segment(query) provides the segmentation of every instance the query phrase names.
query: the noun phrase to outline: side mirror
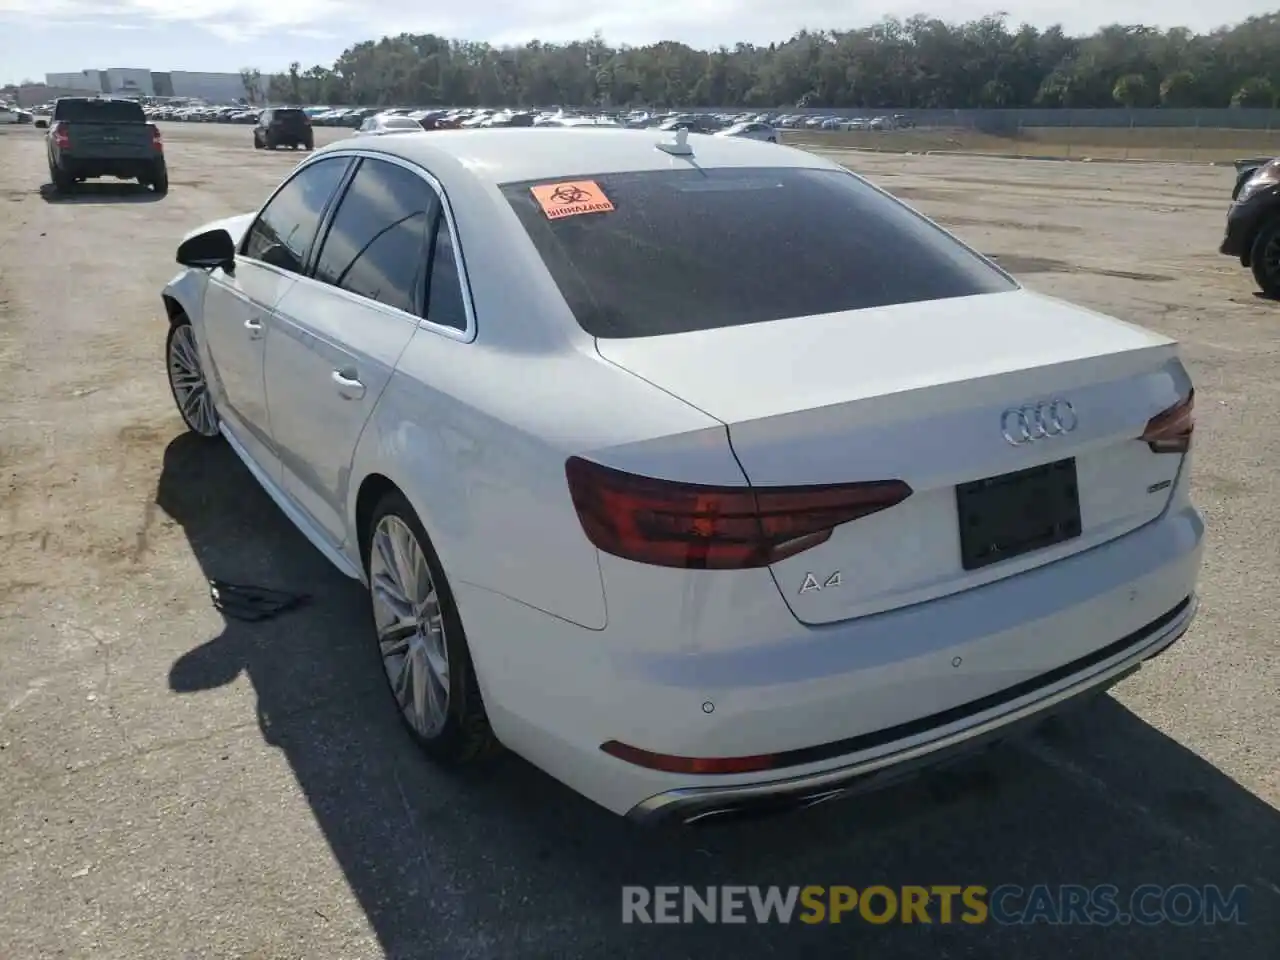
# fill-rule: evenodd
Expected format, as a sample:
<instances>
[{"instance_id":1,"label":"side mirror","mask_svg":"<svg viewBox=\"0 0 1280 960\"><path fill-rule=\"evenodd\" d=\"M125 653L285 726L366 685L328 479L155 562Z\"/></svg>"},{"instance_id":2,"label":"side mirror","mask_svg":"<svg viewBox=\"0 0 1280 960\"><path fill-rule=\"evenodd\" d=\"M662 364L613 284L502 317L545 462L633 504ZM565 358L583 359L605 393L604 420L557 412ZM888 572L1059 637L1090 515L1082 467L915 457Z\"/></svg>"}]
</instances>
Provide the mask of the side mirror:
<instances>
[{"instance_id":1,"label":"side mirror","mask_svg":"<svg viewBox=\"0 0 1280 960\"><path fill-rule=\"evenodd\" d=\"M178 263L184 266L204 269L227 268L235 264L235 245L227 230L219 228L197 234L184 241L178 248L176 259Z\"/></svg>"},{"instance_id":2,"label":"side mirror","mask_svg":"<svg viewBox=\"0 0 1280 960\"><path fill-rule=\"evenodd\" d=\"M34 128L47 129L49 126L49 119L41 117L34 120Z\"/></svg>"}]
</instances>

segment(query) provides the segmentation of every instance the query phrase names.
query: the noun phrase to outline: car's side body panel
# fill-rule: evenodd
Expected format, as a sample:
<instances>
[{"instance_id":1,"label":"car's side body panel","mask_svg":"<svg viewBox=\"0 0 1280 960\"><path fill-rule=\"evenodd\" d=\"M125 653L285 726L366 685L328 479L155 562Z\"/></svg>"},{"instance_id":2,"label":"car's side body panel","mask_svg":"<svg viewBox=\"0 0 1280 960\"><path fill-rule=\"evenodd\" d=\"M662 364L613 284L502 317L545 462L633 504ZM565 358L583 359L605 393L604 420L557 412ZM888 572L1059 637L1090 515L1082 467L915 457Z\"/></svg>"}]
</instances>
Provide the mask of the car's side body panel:
<instances>
[{"instance_id":1,"label":"car's side body panel","mask_svg":"<svg viewBox=\"0 0 1280 960\"><path fill-rule=\"evenodd\" d=\"M661 440L660 466L669 476L716 477L721 483L744 483L721 424L601 360L593 351L564 350L528 357L489 347L481 339L470 345L422 328L408 345L359 445L352 466L353 478L380 474L397 483L414 504L452 580L470 583L591 629L603 629L607 620L596 551L583 535L564 476L568 456L602 450L619 462L648 442ZM600 417L600 407L582 404L582 396L606 397L610 416ZM357 484L353 484L348 510L349 529L355 529Z\"/></svg>"}]
</instances>

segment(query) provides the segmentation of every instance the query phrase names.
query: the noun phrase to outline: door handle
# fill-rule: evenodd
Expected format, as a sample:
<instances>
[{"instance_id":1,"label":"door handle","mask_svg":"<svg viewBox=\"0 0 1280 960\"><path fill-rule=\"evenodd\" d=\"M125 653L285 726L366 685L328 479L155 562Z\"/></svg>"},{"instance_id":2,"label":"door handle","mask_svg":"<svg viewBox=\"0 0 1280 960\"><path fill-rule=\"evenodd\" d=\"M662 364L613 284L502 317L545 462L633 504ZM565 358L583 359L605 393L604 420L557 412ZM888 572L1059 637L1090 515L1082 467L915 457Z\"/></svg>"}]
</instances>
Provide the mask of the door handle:
<instances>
[{"instance_id":1,"label":"door handle","mask_svg":"<svg viewBox=\"0 0 1280 960\"><path fill-rule=\"evenodd\" d=\"M355 377L354 371L344 370L334 370L331 374L331 379L336 388L339 395L346 399L355 400L361 399L365 395L366 388L364 384Z\"/></svg>"},{"instance_id":2,"label":"door handle","mask_svg":"<svg viewBox=\"0 0 1280 960\"><path fill-rule=\"evenodd\" d=\"M262 338L263 334L263 325L261 317L251 317L244 322L244 327L248 333L251 340L257 340Z\"/></svg>"}]
</instances>

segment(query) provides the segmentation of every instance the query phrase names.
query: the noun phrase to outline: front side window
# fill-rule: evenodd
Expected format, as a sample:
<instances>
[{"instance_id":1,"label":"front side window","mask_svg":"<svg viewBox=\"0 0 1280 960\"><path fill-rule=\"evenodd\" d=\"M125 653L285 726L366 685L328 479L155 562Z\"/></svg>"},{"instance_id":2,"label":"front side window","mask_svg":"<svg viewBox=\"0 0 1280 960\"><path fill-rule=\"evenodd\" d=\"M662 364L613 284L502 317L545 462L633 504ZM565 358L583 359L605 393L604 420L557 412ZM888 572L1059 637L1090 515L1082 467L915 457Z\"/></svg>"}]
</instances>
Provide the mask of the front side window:
<instances>
[{"instance_id":1,"label":"front side window","mask_svg":"<svg viewBox=\"0 0 1280 960\"><path fill-rule=\"evenodd\" d=\"M1018 289L1008 277L938 227L846 171L792 167L663 170L508 184L501 187L583 330L600 338L644 337Z\"/></svg>"},{"instance_id":2,"label":"front side window","mask_svg":"<svg viewBox=\"0 0 1280 960\"><path fill-rule=\"evenodd\" d=\"M435 190L424 178L401 166L380 160L364 159L339 205L316 262L315 279L418 316L422 313L428 257L429 228L433 226L440 206Z\"/></svg>"},{"instance_id":3,"label":"front side window","mask_svg":"<svg viewBox=\"0 0 1280 960\"><path fill-rule=\"evenodd\" d=\"M326 207L336 191L350 162L343 157L321 159L306 165L269 201L247 233L241 251L242 255L295 273L302 273L307 255Z\"/></svg>"}]
</instances>

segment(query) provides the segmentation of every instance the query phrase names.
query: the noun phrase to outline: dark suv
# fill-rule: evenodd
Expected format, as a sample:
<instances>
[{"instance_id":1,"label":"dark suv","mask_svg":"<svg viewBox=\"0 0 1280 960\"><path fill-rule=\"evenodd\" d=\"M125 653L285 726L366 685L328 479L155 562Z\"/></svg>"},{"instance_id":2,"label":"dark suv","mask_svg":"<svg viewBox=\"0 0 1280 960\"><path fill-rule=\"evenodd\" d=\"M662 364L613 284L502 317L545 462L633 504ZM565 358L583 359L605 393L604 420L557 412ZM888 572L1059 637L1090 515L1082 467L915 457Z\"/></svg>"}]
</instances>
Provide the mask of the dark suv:
<instances>
[{"instance_id":1,"label":"dark suv","mask_svg":"<svg viewBox=\"0 0 1280 960\"><path fill-rule=\"evenodd\" d=\"M1256 282L1264 294L1273 299L1280 299L1280 159L1236 161L1238 175L1219 253L1238 258L1243 266L1251 268Z\"/></svg>"},{"instance_id":2,"label":"dark suv","mask_svg":"<svg viewBox=\"0 0 1280 960\"><path fill-rule=\"evenodd\" d=\"M309 116L299 107L278 107L263 110L253 131L255 149L274 149L286 145L294 149L300 146L308 150L314 149L314 134Z\"/></svg>"}]
</instances>

